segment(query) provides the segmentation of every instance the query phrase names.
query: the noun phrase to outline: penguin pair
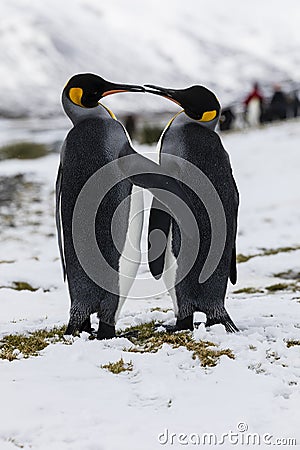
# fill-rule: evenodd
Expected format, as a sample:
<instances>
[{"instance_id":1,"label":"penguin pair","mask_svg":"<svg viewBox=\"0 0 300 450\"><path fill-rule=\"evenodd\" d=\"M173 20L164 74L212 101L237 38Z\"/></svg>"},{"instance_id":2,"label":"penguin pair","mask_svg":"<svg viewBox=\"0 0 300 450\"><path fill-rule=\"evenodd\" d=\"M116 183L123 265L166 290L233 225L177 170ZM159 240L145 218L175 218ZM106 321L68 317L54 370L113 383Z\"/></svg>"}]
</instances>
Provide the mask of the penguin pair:
<instances>
[{"instance_id":1,"label":"penguin pair","mask_svg":"<svg viewBox=\"0 0 300 450\"><path fill-rule=\"evenodd\" d=\"M123 302L128 294L140 263L140 244L143 222L143 195L140 187L150 189L154 196L150 217L149 237L153 229L161 229L168 238L168 246L162 250L158 260L149 258L150 271L157 279L164 273L167 262L178 255L181 240L178 225L178 219L188 235L190 226L184 216L174 219L169 214L172 208L163 195L164 189L182 199L184 204L193 205L193 194L185 189L179 182L160 173L155 164L141 157L143 166L150 166L147 176L139 175L120 179L105 196L96 213L94 223L97 246L113 270L111 282L112 289L107 289L90 277L79 260L73 238L74 229L73 216L77 201L88 180L100 169L124 156L135 155L126 131L111 111L98 101L104 96L119 92L150 92L167 97L183 106L186 117L182 123L177 115L164 131L161 140L161 152L178 154L197 165L200 161L201 170L219 163L221 170L212 170L214 182L220 185L222 202L225 201L226 218L229 224L225 250L218 269L207 282L199 287L196 281L197 273L203 265L209 243L209 227L203 207L199 206L197 221L206 239L192 271L170 291L174 304L177 321L174 329L191 329L193 324L193 312L199 310L207 313L207 324L223 323L228 331L237 330L223 306L228 275L234 280L235 266L235 250L236 216L238 197L226 152L216 134L210 130L218 121L220 107L217 101L211 102L211 92L200 86L179 91L169 90L150 86L146 89L140 86L111 83L93 74L81 74L71 78L62 92L62 103L65 111L73 123L73 127L63 143L56 185L56 217L59 245L64 274L67 279L71 300L70 317L66 333L73 334L77 331L91 332L90 314L97 312L99 318L98 339L115 337L115 323ZM114 244L111 227L115 211L123 204L122 215L117 215L118 249ZM208 135L191 127L190 121L207 125L203 129ZM180 267L175 263L174 282L180 275ZM203 166L202 158L208 156L207 164ZM133 247L135 251L135 258L131 258ZM163 204L163 209L155 209ZM188 139L182 140L183 135Z\"/></svg>"},{"instance_id":2,"label":"penguin pair","mask_svg":"<svg viewBox=\"0 0 300 450\"><path fill-rule=\"evenodd\" d=\"M100 99L108 95L123 92L131 92L140 93L146 90L141 86L111 83L94 74L81 74L71 77L62 92L62 102L64 110L73 123L73 127L68 134L62 146L56 184L56 221L59 249L62 263L64 280L67 280L71 300L70 315L66 335L84 331L92 333L90 315L98 312L99 324L97 335L98 339L115 337L115 325L119 312L135 278L141 259L140 244L143 225L143 193L141 188L134 186L130 180L126 179L116 163L122 148L126 152L133 151L129 137L123 126L109 109L101 103ZM82 196L90 180L95 180L94 188L87 197L80 215L76 215ZM110 182L115 180L99 205L95 190ZM168 186L176 195L179 189L175 180L169 180ZM160 176L156 183L163 193L167 181ZM92 224L95 240L88 240L86 230ZM87 268L80 256L80 247L86 253L88 261ZM105 262L101 265L95 254L96 247ZM95 213L89 222L88 218L91 210ZM158 194L158 199L163 202L163 198Z\"/></svg>"}]
</instances>

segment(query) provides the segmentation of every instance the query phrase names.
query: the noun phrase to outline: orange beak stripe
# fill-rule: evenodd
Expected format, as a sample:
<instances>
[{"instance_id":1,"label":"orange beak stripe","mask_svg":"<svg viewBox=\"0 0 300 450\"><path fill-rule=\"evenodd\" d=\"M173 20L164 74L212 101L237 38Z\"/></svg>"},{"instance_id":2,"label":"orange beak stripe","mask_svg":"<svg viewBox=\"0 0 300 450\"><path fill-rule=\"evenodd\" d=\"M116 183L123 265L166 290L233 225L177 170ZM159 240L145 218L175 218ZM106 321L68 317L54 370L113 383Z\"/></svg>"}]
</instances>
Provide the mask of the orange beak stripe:
<instances>
[{"instance_id":1,"label":"orange beak stripe","mask_svg":"<svg viewBox=\"0 0 300 450\"><path fill-rule=\"evenodd\" d=\"M113 94L123 92L129 92L126 90L110 90L105 92L102 94L102 98L103 97Z\"/></svg>"}]
</instances>

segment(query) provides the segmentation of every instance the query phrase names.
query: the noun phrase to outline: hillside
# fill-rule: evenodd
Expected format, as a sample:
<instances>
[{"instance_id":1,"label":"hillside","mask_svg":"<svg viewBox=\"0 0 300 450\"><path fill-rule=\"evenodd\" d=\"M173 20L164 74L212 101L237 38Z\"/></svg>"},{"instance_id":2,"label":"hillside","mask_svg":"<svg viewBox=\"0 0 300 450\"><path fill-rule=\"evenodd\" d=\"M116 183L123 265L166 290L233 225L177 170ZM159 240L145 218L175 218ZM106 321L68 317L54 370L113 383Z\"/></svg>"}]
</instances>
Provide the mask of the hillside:
<instances>
[{"instance_id":1,"label":"hillside","mask_svg":"<svg viewBox=\"0 0 300 450\"><path fill-rule=\"evenodd\" d=\"M299 33L300 11L297 0L265 2L254 0L248 3L232 0L225 2L207 2L203 0L190 0L188 6L180 0L153 1L140 2L136 0L100 2L93 0L21 0L1 0L0 42L1 63L0 67L1 91L6 94L1 96L0 113L15 116L29 113L34 116L59 112L60 92L68 78L76 72L91 71L115 81L138 83L152 83L181 87L196 83L202 83L215 90L223 103L238 98L248 90L253 80L257 79L267 84L285 80L296 81L300 79ZM110 101L116 110L154 110L161 107L161 103L149 96L131 96L126 94ZM166 101L166 109L171 106Z\"/></svg>"}]
</instances>

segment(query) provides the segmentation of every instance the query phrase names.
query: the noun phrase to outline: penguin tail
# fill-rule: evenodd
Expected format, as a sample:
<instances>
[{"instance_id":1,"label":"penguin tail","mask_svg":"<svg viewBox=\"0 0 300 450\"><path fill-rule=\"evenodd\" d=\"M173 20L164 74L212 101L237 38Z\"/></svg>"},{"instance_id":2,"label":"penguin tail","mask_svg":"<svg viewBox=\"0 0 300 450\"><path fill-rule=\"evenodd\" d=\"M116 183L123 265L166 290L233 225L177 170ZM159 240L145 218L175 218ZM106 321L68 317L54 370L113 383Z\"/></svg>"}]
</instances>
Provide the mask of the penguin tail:
<instances>
[{"instance_id":1,"label":"penguin tail","mask_svg":"<svg viewBox=\"0 0 300 450\"><path fill-rule=\"evenodd\" d=\"M239 330L229 315L224 307L220 310L220 308L216 313L215 311L211 312L209 312L205 315L207 315L206 327L208 327L216 324L220 324L224 325L226 331L230 333L236 332L240 331Z\"/></svg>"}]
</instances>

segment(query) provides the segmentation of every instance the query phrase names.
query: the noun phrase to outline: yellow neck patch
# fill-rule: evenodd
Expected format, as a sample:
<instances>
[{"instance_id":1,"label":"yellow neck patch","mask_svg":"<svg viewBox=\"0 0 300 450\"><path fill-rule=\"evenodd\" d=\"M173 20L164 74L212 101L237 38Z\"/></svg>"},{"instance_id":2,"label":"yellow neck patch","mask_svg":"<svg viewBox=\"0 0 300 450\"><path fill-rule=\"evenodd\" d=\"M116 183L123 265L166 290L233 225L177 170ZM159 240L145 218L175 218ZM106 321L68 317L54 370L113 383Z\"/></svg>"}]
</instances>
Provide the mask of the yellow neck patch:
<instances>
[{"instance_id":1,"label":"yellow neck patch","mask_svg":"<svg viewBox=\"0 0 300 450\"><path fill-rule=\"evenodd\" d=\"M178 115L184 112L184 110L182 110L180 111L173 116L170 120L165 128L166 129L169 127Z\"/></svg>"},{"instance_id":2,"label":"yellow neck patch","mask_svg":"<svg viewBox=\"0 0 300 450\"><path fill-rule=\"evenodd\" d=\"M84 107L84 106L81 102L82 97L83 93L83 90L80 88L71 88L69 91L69 97L72 102L79 106Z\"/></svg>"},{"instance_id":3,"label":"yellow neck patch","mask_svg":"<svg viewBox=\"0 0 300 450\"><path fill-rule=\"evenodd\" d=\"M200 122L208 122L212 120L216 117L217 113L217 111L215 110L211 111L207 111L204 113L203 114L201 120L200 118Z\"/></svg>"},{"instance_id":4,"label":"yellow neck patch","mask_svg":"<svg viewBox=\"0 0 300 450\"><path fill-rule=\"evenodd\" d=\"M114 120L117 120L117 118L113 112L106 106L103 104L99 102L97 103L104 108L110 115Z\"/></svg>"}]
</instances>

